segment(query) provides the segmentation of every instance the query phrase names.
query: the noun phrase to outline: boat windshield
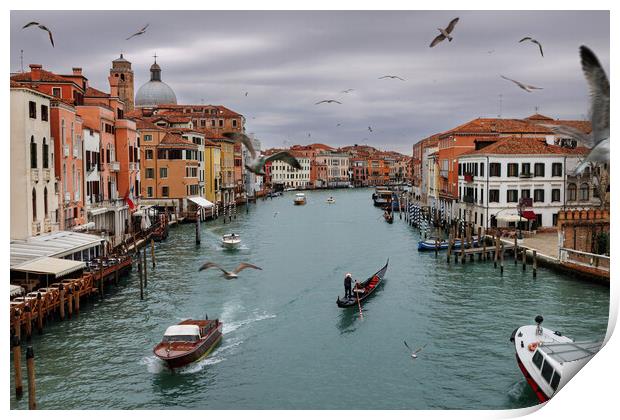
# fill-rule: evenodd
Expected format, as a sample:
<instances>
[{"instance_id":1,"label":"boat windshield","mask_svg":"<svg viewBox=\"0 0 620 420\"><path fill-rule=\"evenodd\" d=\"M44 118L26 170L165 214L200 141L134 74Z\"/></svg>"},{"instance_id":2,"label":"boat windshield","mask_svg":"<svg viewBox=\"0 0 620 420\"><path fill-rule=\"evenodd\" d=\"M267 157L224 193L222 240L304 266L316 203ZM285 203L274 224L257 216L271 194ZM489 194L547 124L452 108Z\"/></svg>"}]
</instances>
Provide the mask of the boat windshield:
<instances>
[{"instance_id":1,"label":"boat windshield","mask_svg":"<svg viewBox=\"0 0 620 420\"><path fill-rule=\"evenodd\" d=\"M163 341L164 342L194 342L199 340L199 336L195 335L172 335L168 336L164 336Z\"/></svg>"}]
</instances>

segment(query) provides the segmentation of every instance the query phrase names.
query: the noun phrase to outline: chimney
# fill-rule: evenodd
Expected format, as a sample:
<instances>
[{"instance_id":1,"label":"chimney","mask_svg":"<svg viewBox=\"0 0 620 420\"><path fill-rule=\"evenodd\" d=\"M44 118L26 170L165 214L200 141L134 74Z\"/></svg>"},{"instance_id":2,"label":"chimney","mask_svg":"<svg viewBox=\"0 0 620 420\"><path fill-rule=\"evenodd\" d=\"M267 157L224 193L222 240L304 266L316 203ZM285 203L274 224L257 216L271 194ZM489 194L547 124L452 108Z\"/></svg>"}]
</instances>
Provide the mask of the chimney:
<instances>
[{"instance_id":1,"label":"chimney","mask_svg":"<svg viewBox=\"0 0 620 420\"><path fill-rule=\"evenodd\" d=\"M41 75L42 65L38 64L30 64L29 66L31 70L31 80L34 81L38 81L41 79Z\"/></svg>"},{"instance_id":2,"label":"chimney","mask_svg":"<svg viewBox=\"0 0 620 420\"><path fill-rule=\"evenodd\" d=\"M72 70L74 76L82 76L82 68L80 67L73 67Z\"/></svg>"}]
</instances>

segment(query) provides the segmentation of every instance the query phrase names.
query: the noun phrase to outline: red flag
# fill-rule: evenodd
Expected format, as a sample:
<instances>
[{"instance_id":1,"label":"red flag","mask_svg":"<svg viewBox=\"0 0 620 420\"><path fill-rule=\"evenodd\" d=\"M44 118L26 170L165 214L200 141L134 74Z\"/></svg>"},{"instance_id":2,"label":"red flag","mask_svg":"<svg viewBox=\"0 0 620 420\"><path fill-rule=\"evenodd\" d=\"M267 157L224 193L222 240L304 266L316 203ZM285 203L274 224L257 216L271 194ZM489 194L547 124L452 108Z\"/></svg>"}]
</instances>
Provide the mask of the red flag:
<instances>
[{"instance_id":1,"label":"red flag","mask_svg":"<svg viewBox=\"0 0 620 420\"><path fill-rule=\"evenodd\" d=\"M129 192L127 192L124 198L125 201L128 205L130 209L130 210L134 210L135 206L134 202L133 202L129 196Z\"/></svg>"}]
</instances>

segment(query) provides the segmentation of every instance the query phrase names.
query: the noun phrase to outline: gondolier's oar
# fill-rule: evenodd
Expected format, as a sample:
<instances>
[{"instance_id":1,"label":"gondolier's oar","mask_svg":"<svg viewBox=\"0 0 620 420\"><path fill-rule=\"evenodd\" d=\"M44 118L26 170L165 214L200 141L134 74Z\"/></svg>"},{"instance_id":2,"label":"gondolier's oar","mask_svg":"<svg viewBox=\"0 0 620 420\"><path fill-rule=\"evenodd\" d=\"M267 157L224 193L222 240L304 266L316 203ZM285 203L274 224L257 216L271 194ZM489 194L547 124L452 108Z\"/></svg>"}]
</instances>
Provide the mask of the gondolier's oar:
<instances>
[{"instance_id":1,"label":"gondolier's oar","mask_svg":"<svg viewBox=\"0 0 620 420\"><path fill-rule=\"evenodd\" d=\"M362 320L363 318L363 317L361 305L359 298L359 293L356 289L356 296L358 305L359 313Z\"/></svg>"}]
</instances>

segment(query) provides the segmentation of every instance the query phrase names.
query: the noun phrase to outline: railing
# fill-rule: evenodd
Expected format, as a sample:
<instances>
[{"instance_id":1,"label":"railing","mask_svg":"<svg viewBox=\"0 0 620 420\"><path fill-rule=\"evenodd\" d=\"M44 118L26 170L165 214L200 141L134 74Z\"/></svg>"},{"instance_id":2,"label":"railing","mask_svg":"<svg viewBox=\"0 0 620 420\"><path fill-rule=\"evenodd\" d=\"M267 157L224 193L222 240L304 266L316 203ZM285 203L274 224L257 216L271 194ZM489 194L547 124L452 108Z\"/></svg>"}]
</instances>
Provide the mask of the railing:
<instances>
[{"instance_id":1,"label":"railing","mask_svg":"<svg viewBox=\"0 0 620 420\"><path fill-rule=\"evenodd\" d=\"M32 234L35 235L40 234L41 224L39 221L35 221L33 222L32 223Z\"/></svg>"},{"instance_id":2,"label":"railing","mask_svg":"<svg viewBox=\"0 0 620 420\"><path fill-rule=\"evenodd\" d=\"M63 147L64 157L68 157L69 155L69 145L63 145Z\"/></svg>"},{"instance_id":3,"label":"railing","mask_svg":"<svg viewBox=\"0 0 620 420\"><path fill-rule=\"evenodd\" d=\"M466 195L462 197L462 201L466 203L472 204L475 203L474 196L468 195Z\"/></svg>"},{"instance_id":4,"label":"railing","mask_svg":"<svg viewBox=\"0 0 620 420\"><path fill-rule=\"evenodd\" d=\"M41 171L43 171L43 180L47 182L48 181L50 181L50 169L46 168L45 168Z\"/></svg>"},{"instance_id":5,"label":"railing","mask_svg":"<svg viewBox=\"0 0 620 420\"><path fill-rule=\"evenodd\" d=\"M607 272L610 270L610 256L591 253L575 250L573 249L560 247L559 258L562 263L570 263Z\"/></svg>"},{"instance_id":6,"label":"railing","mask_svg":"<svg viewBox=\"0 0 620 420\"><path fill-rule=\"evenodd\" d=\"M31 180L34 182L38 182L39 180L39 169L37 168L32 168L31 171Z\"/></svg>"},{"instance_id":7,"label":"railing","mask_svg":"<svg viewBox=\"0 0 620 420\"><path fill-rule=\"evenodd\" d=\"M519 174L519 178L531 178L533 176L531 172L524 172Z\"/></svg>"},{"instance_id":8,"label":"railing","mask_svg":"<svg viewBox=\"0 0 620 420\"><path fill-rule=\"evenodd\" d=\"M111 171L118 172L120 169L120 163L117 161L113 161L109 163L109 168Z\"/></svg>"},{"instance_id":9,"label":"railing","mask_svg":"<svg viewBox=\"0 0 620 420\"><path fill-rule=\"evenodd\" d=\"M90 205L91 208L97 208L112 207L116 208L125 206L126 204L124 199L111 199L109 200L101 200L93 202Z\"/></svg>"}]
</instances>

